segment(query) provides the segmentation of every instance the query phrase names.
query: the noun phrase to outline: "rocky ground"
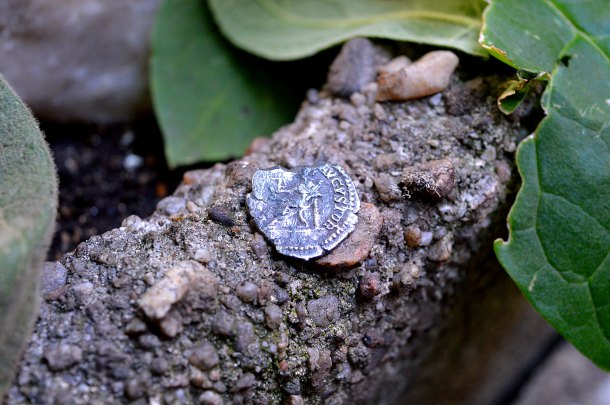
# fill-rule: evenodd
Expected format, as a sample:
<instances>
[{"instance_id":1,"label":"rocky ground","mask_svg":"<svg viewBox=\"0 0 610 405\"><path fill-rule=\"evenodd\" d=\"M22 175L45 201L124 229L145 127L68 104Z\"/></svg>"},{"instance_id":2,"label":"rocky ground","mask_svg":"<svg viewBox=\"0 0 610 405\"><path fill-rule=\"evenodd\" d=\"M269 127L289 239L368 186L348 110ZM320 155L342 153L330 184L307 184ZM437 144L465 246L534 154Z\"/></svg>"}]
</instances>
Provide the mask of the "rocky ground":
<instances>
[{"instance_id":1,"label":"rocky ground","mask_svg":"<svg viewBox=\"0 0 610 405\"><path fill-rule=\"evenodd\" d=\"M57 227L47 260L57 260L65 253L72 250L81 242L91 237L120 226L122 220L132 214L148 217L154 210L158 200L170 194L179 183L184 169L172 171L167 166L163 158L163 145L161 135L153 120L149 119L129 125L100 126L86 125L60 125L47 122L42 122L42 128L50 145L57 168L60 188Z\"/></svg>"},{"instance_id":2,"label":"rocky ground","mask_svg":"<svg viewBox=\"0 0 610 405\"><path fill-rule=\"evenodd\" d=\"M460 76L443 93L413 101L375 103L372 91L359 92L346 99L332 97L327 91L311 91L294 123L277 132L271 140L257 139L244 159L186 173L176 192L160 201L151 218L127 217L119 228L91 238L44 269L43 280L44 300L37 325L8 398L9 403L221 403L393 403L400 400L463 399L470 395L463 382L483 376L490 347L478 347L479 336L503 334L515 321L517 294L497 267L487 262L493 238L503 232L508 197L514 190L512 159L517 140L526 135L518 115L506 119L496 109L498 78ZM244 204L254 170L279 164L289 168L326 161L343 166L354 181L364 205L358 227L348 243L366 248L349 251L339 260L304 262L279 256L256 230ZM447 181L447 171L453 172L454 182Z\"/></svg>"}]
</instances>

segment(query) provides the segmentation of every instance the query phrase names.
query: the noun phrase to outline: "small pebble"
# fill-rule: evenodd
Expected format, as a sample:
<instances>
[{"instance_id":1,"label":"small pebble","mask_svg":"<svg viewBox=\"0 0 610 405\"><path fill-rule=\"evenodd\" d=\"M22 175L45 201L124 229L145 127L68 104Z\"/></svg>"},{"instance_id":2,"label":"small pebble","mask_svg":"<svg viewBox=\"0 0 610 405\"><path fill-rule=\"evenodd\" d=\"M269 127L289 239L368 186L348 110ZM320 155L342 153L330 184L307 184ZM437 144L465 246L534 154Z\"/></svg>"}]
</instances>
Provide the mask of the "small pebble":
<instances>
[{"instance_id":1,"label":"small pebble","mask_svg":"<svg viewBox=\"0 0 610 405\"><path fill-rule=\"evenodd\" d=\"M208 210L208 215L209 219L222 225L229 227L233 226L235 223L232 212L226 207L222 205L215 205Z\"/></svg>"},{"instance_id":2,"label":"small pebble","mask_svg":"<svg viewBox=\"0 0 610 405\"><path fill-rule=\"evenodd\" d=\"M266 306L264 311L265 315L265 320L267 327L273 330L278 328L282 321L282 312L279 306L274 304L270 304Z\"/></svg>"},{"instance_id":3,"label":"small pebble","mask_svg":"<svg viewBox=\"0 0 610 405\"><path fill-rule=\"evenodd\" d=\"M46 349L44 353L44 357L50 370L55 371L61 371L69 368L82 360L82 349L79 347L74 345L62 343L56 346Z\"/></svg>"},{"instance_id":4,"label":"small pebble","mask_svg":"<svg viewBox=\"0 0 610 405\"><path fill-rule=\"evenodd\" d=\"M172 216L186 211L186 201L184 198L173 196L168 196L159 201L157 205L157 210L161 211L165 213L169 216Z\"/></svg>"},{"instance_id":5,"label":"small pebble","mask_svg":"<svg viewBox=\"0 0 610 405\"><path fill-rule=\"evenodd\" d=\"M67 268L63 266L60 262L45 262L41 272L41 287L40 287L42 295L45 296L50 293L56 290L65 285L67 277Z\"/></svg>"},{"instance_id":6,"label":"small pebble","mask_svg":"<svg viewBox=\"0 0 610 405\"><path fill-rule=\"evenodd\" d=\"M263 306L267 304L271 300L274 291L277 286L272 282L266 279L261 281L260 287L258 291L258 303Z\"/></svg>"},{"instance_id":7,"label":"small pebble","mask_svg":"<svg viewBox=\"0 0 610 405\"><path fill-rule=\"evenodd\" d=\"M310 104L315 105L319 103L320 101L320 96L317 90L317 89L312 88L307 90L306 95L307 100Z\"/></svg>"},{"instance_id":8,"label":"small pebble","mask_svg":"<svg viewBox=\"0 0 610 405\"><path fill-rule=\"evenodd\" d=\"M139 377L134 377L125 382L125 396L131 400L135 400L141 397L145 394L145 387L142 381Z\"/></svg>"},{"instance_id":9,"label":"small pebble","mask_svg":"<svg viewBox=\"0 0 610 405\"><path fill-rule=\"evenodd\" d=\"M251 387L255 384L256 380L255 376L251 373L244 373L238 380L235 384L233 388L233 391L241 391L247 389Z\"/></svg>"},{"instance_id":10,"label":"small pebble","mask_svg":"<svg viewBox=\"0 0 610 405\"><path fill-rule=\"evenodd\" d=\"M404 235L405 241L408 246L413 248L415 247L419 247L421 242L422 232L420 228L414 225L409 225L411 226L406 227L404 231Z\"/></svg>"},{"instance_id":11,"label":"small pebble","mask_svg":"<svg viewBox=\"0 0 610 405\"><path fill-rule=\"evenodd\" d=\"M290 395L287 399L285 403L287 405L303 405L306 403L305 402L302 396L298 395Z\"/></svg>"},{"instance_id":12,"label":"small pebble","mask_svg":"<svg viewBox=\"0 0 610 405\"><path fill-rule=\"evenodd\" d=\"M328 326L340 318L339 301L336 296L327 296L318 299L312 300L307 303L307 310L309 315L316 325L321 326Z\"/></svg>"},{"instance_id":13,"label":"small pebble","mask_svg":"<svg viewBox=\"0 0 610 405\"><path fill-rule=\"evenodd\" d=\"M150 334L143 334L138 338L138 342L141 347L146 350L150 350L160 346L160 341L157 337L157 336Z\"/></svg>"},{"instance_id":14,"label":"small pebble","mask_svg":"<svg viewBox=\"0 0 610 405\"><path fill-rule=\"evenodd\" d=\"M209 391L205 391L199 396L198 400L199 404L204 405L223 405L224 401L221 395L213 391L207 390Z\"/></svg>"},{"instance_id":15,"label":"small pebble","mask_svg":"<svg viewBox=\"0 0 610 405\"><path fill-rule=\"evenodd\" d=\"M377 273L373 273L367 272L362 278L359 283L358 292L359 297L365 300L371 300L375 297L381 293L381 287L382 287L380 278Z\"/></svg>"},{"instance_id":16,"label":"small pebble","mask_svg":"<svg viewBox=\"0 0 610 405\"><path fill-rule=\"evenodd\" d=\"M166 359L162 357L158 357L154 359L153 359L151 363L150 368L151 372L157 375L161 375L165 373L169 368L169 365Z\"/></svg>"},{"instance_id":17,"label":"small pebble","mask_svg":"<svg viewBox=\"0 0 610 405\"><path fill-rule=\"evenodd\" d=\"M200 299L203 298L215 299L217 292L218 282L214 275L207 269L197 262L192 260L187 260L176 263L166 272L165 276L146 291L139 300L139 305L149 319L158 320L164 318L174 304L182 300L185 296L189 288L197 288Z\"/></svg>"},{"instance_id":18,"label":"small pebble","mask_svg":"<svg viewBox=\"0 0 610 405\"><path fill-rule=\"evenodd\" d=\"M375 187L380 196L381 200L387 203L394 201L400 201L402 198L402 194L397 182L393 177L386 173L381 173L374 181Z\"/></svg>"},{"instance_id":19,"label":"small pebble","mask_svg":"<svg viewBox=\"0 0 610 405\"><path fill-rule=\"evenodd\" d=\"M201 263L206 264L214 260L214 255L211 250L206 246L207 247L203 247L196 250L193 259Z\"/></svg>"},{"instance_id":20,"label":"small pebble","mask_svg":"<svg viewBox=\"0 0 610 405\"><path fill-rule=\"evenodd\" d=\"M182 319L181 315L176 311L171 311L164 318L160 320L159 325L161 332L166 336L172 338L178 335L183 330Z\"/></svg>"},{"instance_id":21,"label":"small pebble","mask_svg":"<svg viewBox=\"0 0 610 405\"><path fill-rule=\"evenodd\" d=\"M256 299L258 295L258 289L257 285L249 281L244 281L237 286L236 293L239 298L244 302L249 303L253 303Z\"/></svg>"},{"instance_id":22,"label":"small pebble","mask_svg":"<svg viewBox=\"0 0 610 405\"><path fill-rule=\"evenodd\" d=\"M329 89L334 95L347 98L351 96L354 92L358 92L367 84L375 80L376 70L376 51L371 41L363 38L357 38L351 40L344 44L340 52L330 67L327 82Z\"/></svg>"},{"instance_id":23,"label":"small pebble","mask_svg":"<svg viewBox=\"0 0 610 405\"><path fill-rule=\"evenodd\" d=\"M185 207L190 213L195 213L199 211L199 206L194 202L189 200L189 201L186 202Z\"/></svg>"},{"instance_id":24,"label":"small pebble","mask_svg":"<svg viewBox=\"0 0 610 405\"><path fill-rule=\"evenodd\" d=\"M237 351L242 353L246 351L249 345L255 341L256 337L254 333L254 328L251 322L243 321L237 323L236 328L236 334L235 347Z\"/></svg>"},{"instance_id":25,"label":"small pebble","mask_svg":"<svg viewBox=\"0 0 610 405\"><path fill-rule=\"evenodd\" d=\"M354 92L350 97L350 102L356 107L363 106L366 102L366 97L362 94L358 92Z\"/></svg>"},{"instance_id":26,"label":"small pebble","mask_svg":"<svg viewBox=\"0 0 610 405\"><path fill-rule=\"evenodd\" d=\"M155 280L154 276L152 273L148 272L144 275L143 280L147 285L151 286L154 284Z\"/></svg>"},{"instance_id":27,"label":"small pebble","mask_svg":"<svg viewBox=\"0 0 610 405\"><path fill-rule=\"evenodd\" d=\"M130 321L129 321L125 327L125 333L129 335L138 335L146 332L147 330L147 326L145 322L138 318L134 318Z\"/></svg>"},{"instance_id":28,"label":"small pebble","mask_svg":"<svg viewBox=\"0 0 610 405\"><path fill-rule=\"evenodd\" d=\"M252 250L259 259L264 258L268 253L268 246L263 236L256 231L250 243L250 246Z\"/></svg>"},{"instance_id":29,"label":"small pebble","mask_svg":"<svg viewBox=\"0 0 610 405\"><path fill-rule=\"evenodd\" d=\"M203 371L208 370L214 367L219 364L219 356L217 352L215 347L208 341L203 341L200 345L193 349L192 349L191 353L188 358L189 363L193 365Z\"/></svg>"},{"instance_id":30,"label":"small pebble","mask_svg":"<svg viewBox=\"0 0 610 405\"><path fill-rule=\"evenodd\" d=\"M443 262L449 260L451 256L452 250L452 243L448 237L445 237L433 244L430 248L428 252L428 259L434 262Z\"/></svg>"},{"instance_id":31,"label":"small pebble","mask_svg":"<svg viewBox=\"0 0 610 405\"><path fill-rule=\"evenodd\" d=\"M399 184L407 198L424 197L436 201L443 199L452 191L455 185L455 170L451 162L447 159L442 159L427 162L407 168L403 171L401 182Z\"/></svg>"},{"instance_id":32,"label":"small pebble","mask_svg":"<svg viewBox=\"0 0 610 405\"><path fill-rule=\"evenodd\" d=\"M494 166L496 174L498 178L502 183L506 183L510 181L512 177L512 173L511 169L507 163L501 160L499 160L494 162Z\"/></svg>"},{"instance_id":33,"label":"small pebble","mask_svg":"<svg viewBox=\"0 0 610 405\"><path fill-rule=\"evenodd\" d=\"M459 59L452 51L431 51L412 64L399 63L396 59L379 69L377 80L379 88L377 95L377 101L394 100L406 100L423 97L437 93L445 89L448 85L452 74L458 64Z\"/></svg>"},{"instance_id":34,"label":"small pebble","mask_svg":"<svg viewBox=\"0 0 610 405\"><path fill-rule=\"evenodd\" d=\"M230 315L224 311L220 311L215 317L212 324L212 328L215 334L224 337L229 337L234 335L234 318Z\"/></svg>"},{"instance_id":35,"label":"small pebble","mask_svg":"<svg viewBox=\"0 0 610 405\"><path fill-rule=\"evenodd\" d=\"M381 104L377 103L375 103L373 110L375 117L376 118L381 121L385 121L387 118L387 114L385 110Z\"/></svg>"}]
</instances>

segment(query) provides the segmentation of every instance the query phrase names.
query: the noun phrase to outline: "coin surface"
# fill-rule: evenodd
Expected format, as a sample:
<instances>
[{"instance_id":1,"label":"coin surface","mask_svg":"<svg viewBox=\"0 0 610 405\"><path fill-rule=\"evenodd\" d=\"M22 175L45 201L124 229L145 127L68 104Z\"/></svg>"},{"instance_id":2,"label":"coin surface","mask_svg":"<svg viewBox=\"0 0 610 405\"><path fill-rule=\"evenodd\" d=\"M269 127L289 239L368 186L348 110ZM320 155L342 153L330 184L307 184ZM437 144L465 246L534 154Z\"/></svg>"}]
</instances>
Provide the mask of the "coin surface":
<instances>
[{"instance_id":1,"label":"coin surface","mask_svg":"<svg viewBox=\"0 0 610 405\"><path fill-rule=\"evenodd\" d=\"M277 251L285 255L307 260L320 256L334 248L353 231L358 220L357 213L360 208L360 201L351 179L342 167L327 163L312 167L301 166L290 170L277 166L267 169L256 170L252 180L252 192L246 196L248 209L260 231L273 243Z\"/></svg>"}]
</instances>

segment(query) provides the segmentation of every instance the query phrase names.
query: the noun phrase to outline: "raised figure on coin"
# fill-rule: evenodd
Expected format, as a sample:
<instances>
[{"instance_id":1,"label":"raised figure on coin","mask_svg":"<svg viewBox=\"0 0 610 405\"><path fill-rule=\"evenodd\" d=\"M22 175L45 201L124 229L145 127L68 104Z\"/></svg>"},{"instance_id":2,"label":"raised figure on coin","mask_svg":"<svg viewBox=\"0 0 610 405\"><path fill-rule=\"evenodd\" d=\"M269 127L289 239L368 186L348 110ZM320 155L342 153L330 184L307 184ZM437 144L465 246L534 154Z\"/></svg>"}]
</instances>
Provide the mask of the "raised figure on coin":
<instances>
[{"instance_id":1,"label":"raised figure on coin","mask_svg":"<svg viewBox=\"0 0 610 405\"><path fill-rule=\"evenodd\" d=\"M252 192L247 197L248 208L258 228L274 245L277 251L286 255L307 260L320 256L334 248L354 230L360 205L359 197L350 178L342 167L327 163L312 167L300 167L290 170L277 166L256 171L252 180Z\"/></svg>"}]
</instances>

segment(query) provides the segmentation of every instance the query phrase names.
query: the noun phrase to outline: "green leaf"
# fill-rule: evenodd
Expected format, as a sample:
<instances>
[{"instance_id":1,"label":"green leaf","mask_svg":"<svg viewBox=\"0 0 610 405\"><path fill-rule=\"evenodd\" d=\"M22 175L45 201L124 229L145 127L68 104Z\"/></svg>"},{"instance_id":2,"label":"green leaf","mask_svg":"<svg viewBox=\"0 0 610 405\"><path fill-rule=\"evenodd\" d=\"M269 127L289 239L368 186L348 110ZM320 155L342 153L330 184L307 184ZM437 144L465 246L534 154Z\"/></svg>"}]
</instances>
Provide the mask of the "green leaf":
<instances>
[{"instance_id":1,"label":"green leaf","mask_svg":"<svg viewBox=\"0 0 610 405\"><path fill-rule=\"evenodd\" d=\"M151 84L154 105L164 137L167 160L170 166L186 165L204 160L215 161L242 155L253 137L268 135L282 125L292 120L304 93L294 92L300 86L291 86L295 78L285 73L286 65L271 67L269 62L261 60L236 50L217 32L204 2L197 0L165 0L160 6L152 36Z\"/></svg>"},{"instance_id":2,"label":"green leaf","mask_svg":"<svg viewBox=\"0 0 610 405\"><path fill-rule=\"evenodd\" d=\"M486 54L477 42L481 21L482 0L411 0L395 1L359 0L208 0L215 18L224 34L236 45L257 55L273 60L286 60L302 58L351 38L360 36L384 38L422 43L455 48L471 54L485 56Z\"/></svg>"},{"instance_id":3,"label":"green leaf","mask_svg":"<svg viewBox=\"0 0 610 405\"><path fill-rule=\"evenodd\" d=\"M499 260L530 302L558 331L601 368L610 370L610 82L610 3L606 1L575 2L567 0L495 0L485 12L485 28L481 36L483 45L500 58L520 68L539 74L548 74L550 81L543 95L542 104L547 113L534 135L523 142L518 149L517 160L523 183L509 217L510 238L508 242L496 241L495 248Z\"/></svg>"},{"instance_id":4,"label":"green leaf","mask_svg":"<svg viewBox=\"0 0 610 405\"><path fill-rule=\"evenodd\" d=\"M0 76L0 403L4 392L12 381L13 368L21 353L21 348L27 340L38 311L38 288L40 272L53 230L57 205L57 183L54 165L49 151L37 124L27 108Z\"/></svg>"},{"instance_id":5,"label":"green leaf","mask_svg":"<svg viewBox=\"0 0 610 405\"><path fill-rule=\"evenodd\" d=\"M499 96L497 101L499 109L505 114L511 114L520 105L527 95L531 85L529 80L515 80L509 82L507 87L501 95Z\"/></svg>"}]
</instances>

